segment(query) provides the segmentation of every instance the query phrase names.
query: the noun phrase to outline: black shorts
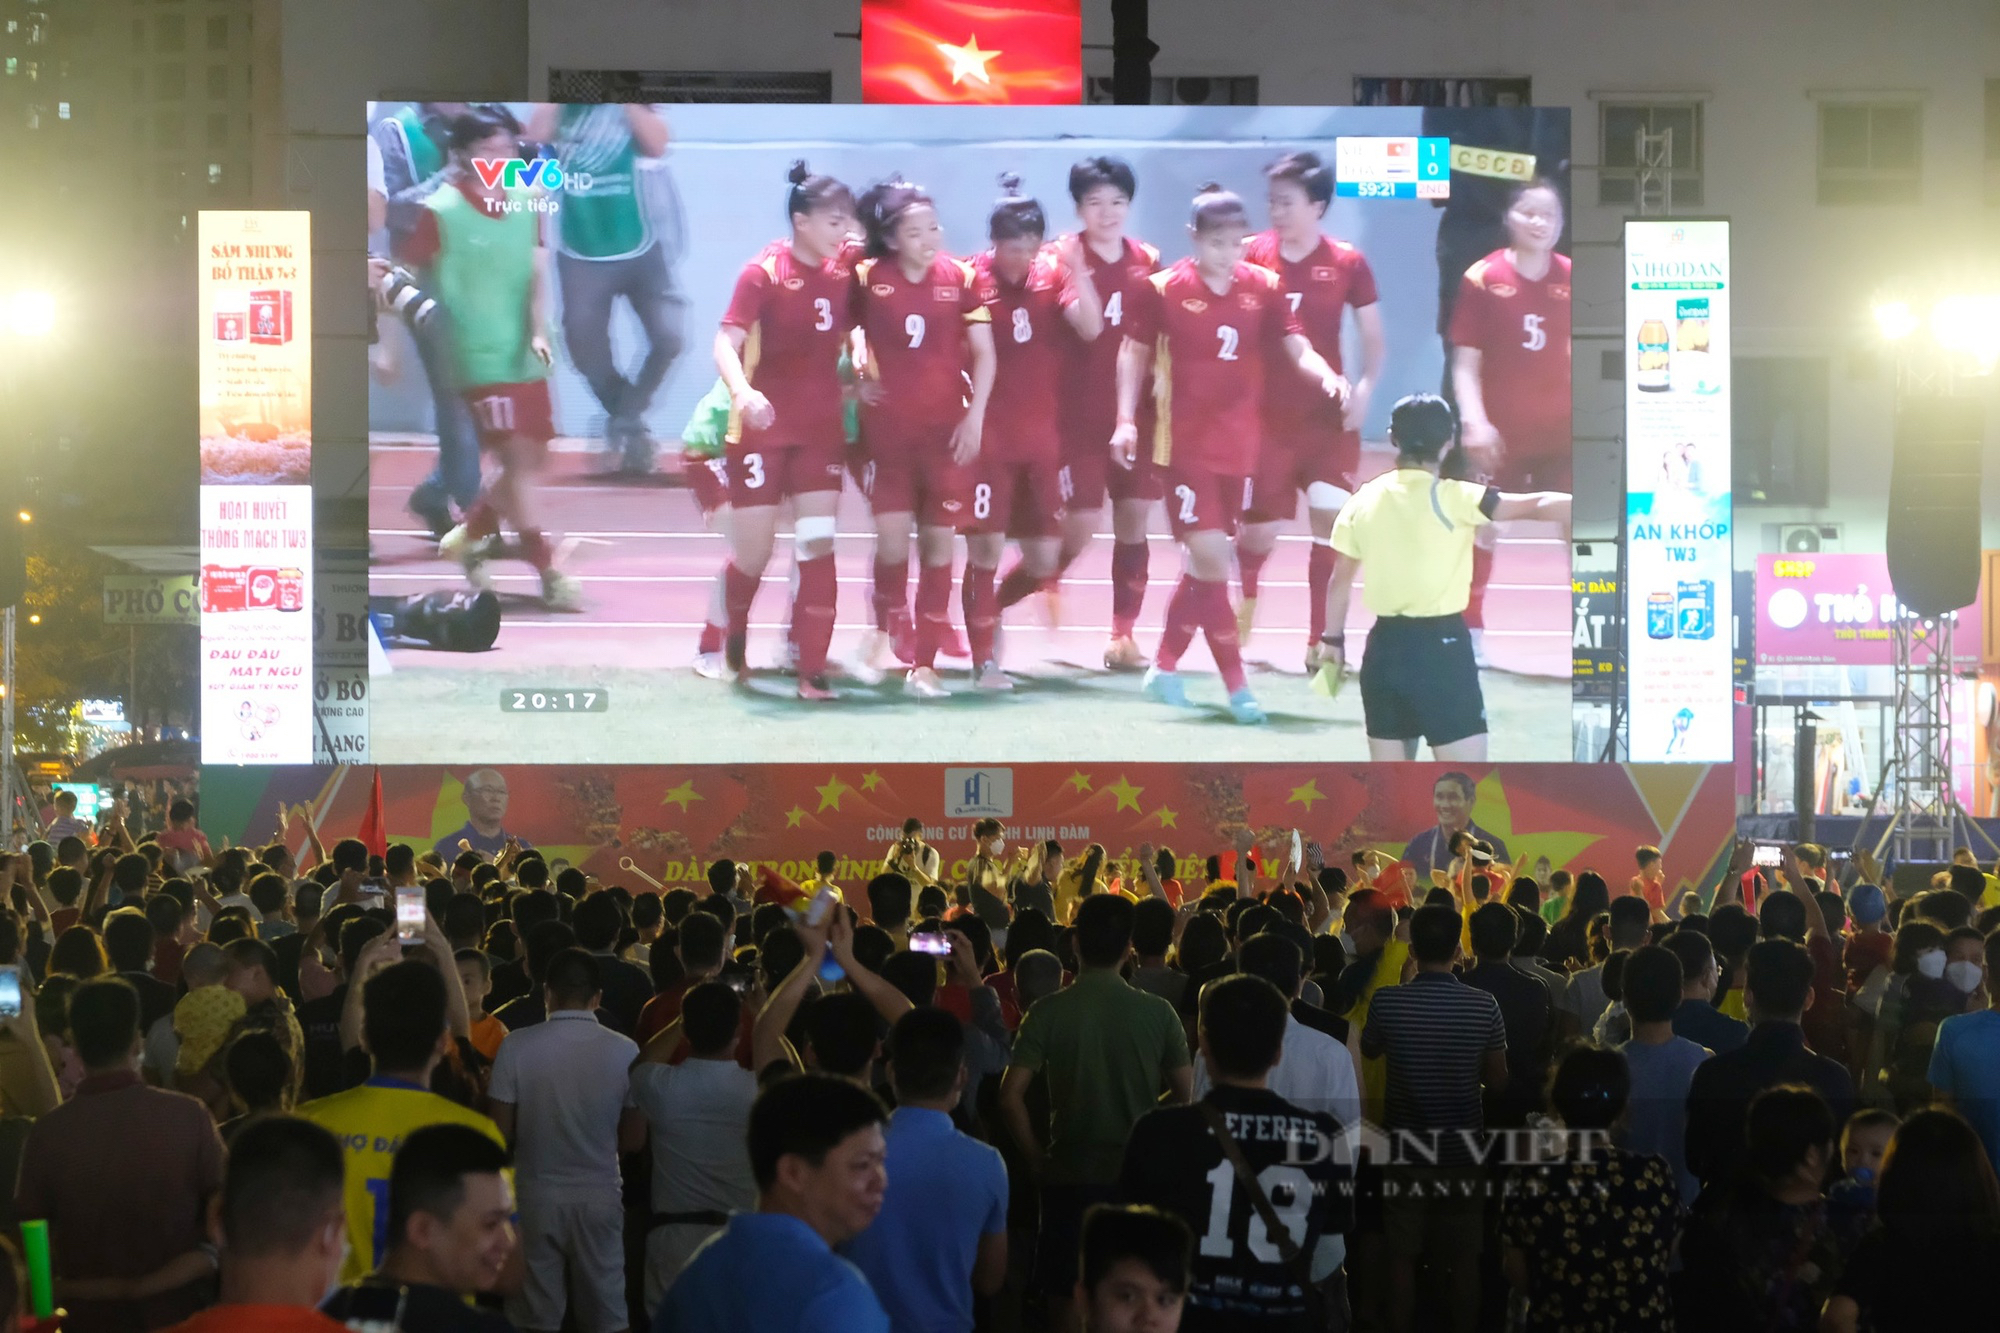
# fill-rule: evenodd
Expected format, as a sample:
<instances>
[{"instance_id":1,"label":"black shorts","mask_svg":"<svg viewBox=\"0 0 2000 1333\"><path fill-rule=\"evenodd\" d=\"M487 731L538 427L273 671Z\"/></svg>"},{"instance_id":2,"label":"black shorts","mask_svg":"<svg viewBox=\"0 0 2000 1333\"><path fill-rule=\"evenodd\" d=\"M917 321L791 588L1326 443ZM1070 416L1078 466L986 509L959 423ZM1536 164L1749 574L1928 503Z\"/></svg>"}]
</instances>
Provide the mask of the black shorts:
<instances>
[{"instance_id":1,"label":"black shorts","mask_svg":"<svg viewBox=\"0 0 2000 1333\"><path fill-rule=\"evenodd\" d=\"M1369 631L1360 674L1366 733L1372 739L1401 741L1426 740L1435 748L1487 732L1484 702L1470 636L1462 616L1455 614L1436 617L1383 617Z\"/></svg>"}]
</instances>

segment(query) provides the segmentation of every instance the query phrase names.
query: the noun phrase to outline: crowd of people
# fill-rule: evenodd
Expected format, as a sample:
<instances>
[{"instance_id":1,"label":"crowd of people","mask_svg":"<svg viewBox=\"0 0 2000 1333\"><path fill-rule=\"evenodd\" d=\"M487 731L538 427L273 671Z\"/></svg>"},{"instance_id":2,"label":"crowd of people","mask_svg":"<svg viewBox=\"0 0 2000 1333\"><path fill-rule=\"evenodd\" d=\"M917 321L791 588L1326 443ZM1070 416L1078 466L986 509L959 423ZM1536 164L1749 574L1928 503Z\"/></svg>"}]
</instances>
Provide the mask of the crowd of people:
<instances>
[{"instance_id":1,"label":"crowd of people","mask_svg":"<svg viewBox=\"0 0 2000 1333\"><path fill-rule=\"evenodd\" d=\"M4 1230L43 1220L69 1333L139 1330L848 1331L1139 1330L1904 1330L1991 1327L1986 1263L2000 1261L2000 883L1964 855L1925 892L1898 898L1868 862L1844 892L1811 845L1760 868L1744 844L1711 895L1672 892L1650 847L1622 886L1595 870L1519 875L1473 827L1450 836L1424 884L1402 863L1362 850L1336 866L1294 832L1267 846L1247 828L1184 883L1173 854L1144 847L1133 861L1043 843L1013 854L993 819L957 883L915 820L866 884L837 885L831 852L804 884L718 860L703 891L628 892L509 842L496 856L342 842L197 849L184 865L164 833L135 839L118 816L0 860L0 1161L13 1180ZM0 1303L23 1291L10 1254L0 1266Z\"/></svg>"}]
</instances>

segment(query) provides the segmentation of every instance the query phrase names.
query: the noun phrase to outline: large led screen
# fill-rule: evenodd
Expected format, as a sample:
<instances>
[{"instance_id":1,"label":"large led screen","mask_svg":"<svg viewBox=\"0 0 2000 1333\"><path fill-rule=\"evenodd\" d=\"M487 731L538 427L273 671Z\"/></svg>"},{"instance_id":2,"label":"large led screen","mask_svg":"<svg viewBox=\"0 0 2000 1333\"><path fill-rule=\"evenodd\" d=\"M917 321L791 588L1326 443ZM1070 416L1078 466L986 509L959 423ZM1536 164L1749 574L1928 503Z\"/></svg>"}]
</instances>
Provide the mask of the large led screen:
<instances>
[{"instance_id":1,"label":"large led screen","mask_svg":"<svg viewBox=\"0 0 2000 1333\"><path fill-rule=\"evenodd\" d=\"M375 762L1023 762L1035 760L1567 759L1571 752L1569 541L1571 437L1567 111L1515 109L716 106L371 103L368 112L375 334L370 359L371 747Z\"/></svg>"}]
</instances>

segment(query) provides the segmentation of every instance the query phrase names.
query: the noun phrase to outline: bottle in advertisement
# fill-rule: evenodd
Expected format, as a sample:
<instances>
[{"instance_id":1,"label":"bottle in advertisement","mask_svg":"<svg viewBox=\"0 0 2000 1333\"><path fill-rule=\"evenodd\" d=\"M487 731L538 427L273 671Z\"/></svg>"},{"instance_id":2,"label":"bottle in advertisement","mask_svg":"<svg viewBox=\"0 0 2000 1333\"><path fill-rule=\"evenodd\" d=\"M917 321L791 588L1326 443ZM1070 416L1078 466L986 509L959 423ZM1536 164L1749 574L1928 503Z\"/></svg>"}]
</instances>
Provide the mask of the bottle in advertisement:
<instances>
[{"instance_id":1,"label":"bottle in advertisement","mask_svg":"<svg viewBox=\"0 0 2000 1333\"><path fill-rule=\"evenodd\" d=\"M1672 388L1670 338L1665 320L1650 316L1640 323L1636 341L1635 382L1638 389L1644 392L1664 392Z\"/></svg>"},{"instance_id":2,"label":"bottle in advertisement","mask_svg":"<svg viewBox=\"0 0 2000 1333\"><path fill-rule=\"evenodd\" d=\"M1679 582L1675 602L1675 637L1693 640L1708 640L1713 637L1715 628L1714 602L1715 598L1714 581L1705 580L1683 580Z\"/></svg>"},{"instance_id":3,"label":"bottle in advertisement","mask_svg":"<svg viewBox=\"0 0 2000 1333\"><path fill-rule=\"evenodd\" d=\"M1676 303L1676 321L1671 369L1672 386L1676 391L1698 394L1715 394L1719 388L1710 347L1710 302L1708 297L1680 298Z\"/></svg>"},{"instance_id":4,"label":"bottle in advertisement","mask_svg":"<svg viewBox=\"0 0 2000 1333\"><path fill-rule=\"evenodd\" d=\"M1675 594L1667 591L1656 591L1648 594L1646 612L1647 633L1650 639L1665 640L1674 638L1675 618Z\"/></svg>"},{"instance_id":5,"label":"bottle in advertisement","mask_svg":"<svg viewBox=\"0 0 2000 1333\"><path fill-rule=\"evenodd\" d=\"M276 570L277 586L277 604L279 610L289 612L304 610L304 577L301 569L294 567L285 567Z\"/></svg>"}]
</instances>

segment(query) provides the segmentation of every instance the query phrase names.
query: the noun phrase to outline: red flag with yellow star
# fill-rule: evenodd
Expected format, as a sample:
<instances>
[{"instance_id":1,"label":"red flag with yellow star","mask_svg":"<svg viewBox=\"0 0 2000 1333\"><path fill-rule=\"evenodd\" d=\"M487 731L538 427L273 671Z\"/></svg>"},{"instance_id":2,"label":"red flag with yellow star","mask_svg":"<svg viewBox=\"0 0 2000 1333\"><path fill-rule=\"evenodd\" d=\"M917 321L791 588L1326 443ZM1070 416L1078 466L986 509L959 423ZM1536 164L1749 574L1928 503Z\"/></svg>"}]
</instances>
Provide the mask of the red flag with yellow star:
<instances>
[{"instance_id":1,"label":"red flag with yellow star","mask_svg":"<svg viewBox=\"0 0 2000 1333\"><path fill-rule=\"evenodd\" d=\"M962 0L863 0L861 22L863 102L901 104L1079 104L1082 100L1080 0L1011 0L998 4Z\"/></svg>"}]
</instances>

